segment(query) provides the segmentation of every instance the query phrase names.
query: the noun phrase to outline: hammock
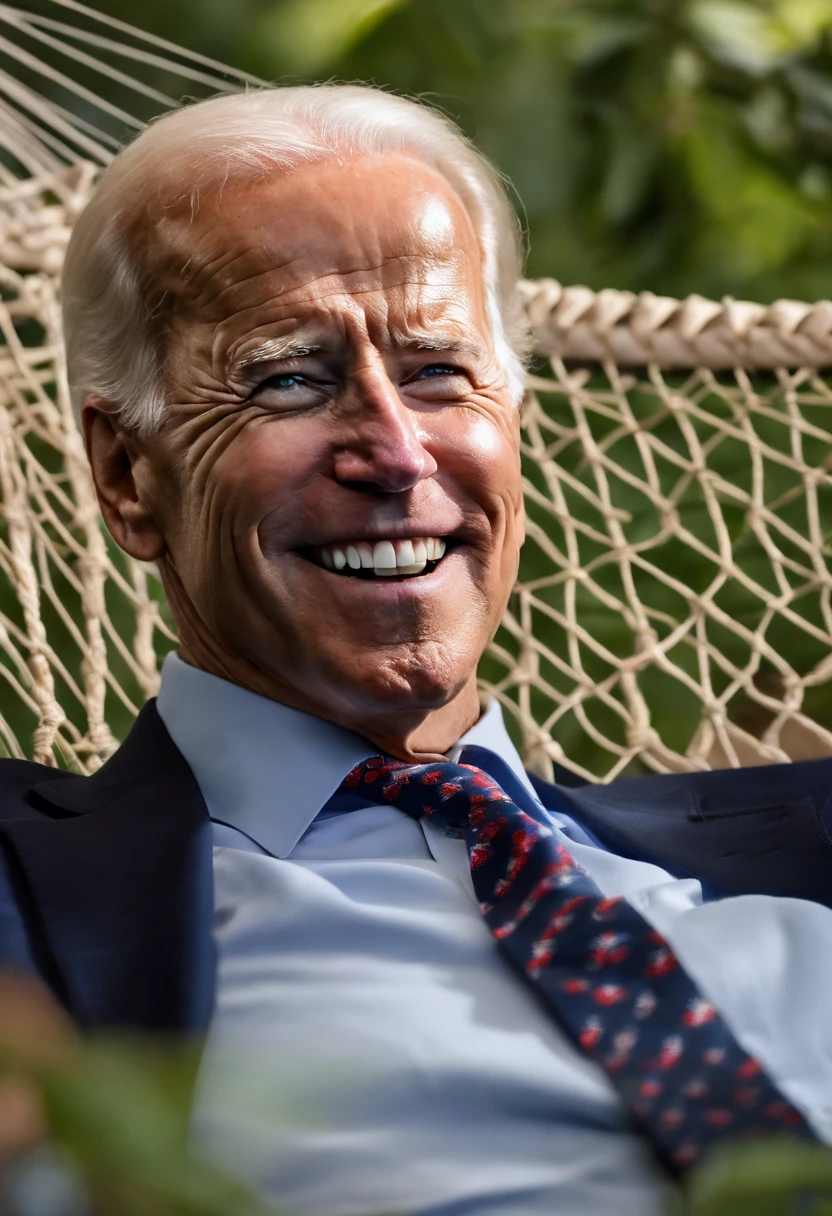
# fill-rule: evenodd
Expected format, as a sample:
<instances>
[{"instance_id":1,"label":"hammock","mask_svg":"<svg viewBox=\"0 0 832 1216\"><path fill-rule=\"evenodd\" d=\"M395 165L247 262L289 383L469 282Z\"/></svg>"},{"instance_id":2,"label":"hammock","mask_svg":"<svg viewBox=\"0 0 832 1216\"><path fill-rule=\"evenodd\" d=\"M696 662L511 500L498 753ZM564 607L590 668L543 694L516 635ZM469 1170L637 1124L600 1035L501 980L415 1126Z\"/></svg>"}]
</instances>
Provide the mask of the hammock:
<instances>
[{"instance_id":1,"label":"hammock","mask_svg":"<svg viewBox=\"0 0 832 1216\"><path fill-rule=\"evenodd\" d=\"M832 388L820 371L832 363L832 303L715 301L573 287L542 280L519 285L538 348L523 416L522 451L529 534L509 611L480 668L482 690L500 701L528 766L551 777L554 762L598 781L637 771L675 771L802 759L832 753ZM61 265L72 224L123 136L178 99L257 83L251 78L96 13L71 0L52 0L48 15L33 15L0 3L0 584L0 752L91 772L115 749L141 704L157 690L160 660L176 642L156 569L125 558L104 532L67 394L57 298ZM101 100L93 90L96 72L125 94L124 103Z\"/></svg>"}]
</instances>

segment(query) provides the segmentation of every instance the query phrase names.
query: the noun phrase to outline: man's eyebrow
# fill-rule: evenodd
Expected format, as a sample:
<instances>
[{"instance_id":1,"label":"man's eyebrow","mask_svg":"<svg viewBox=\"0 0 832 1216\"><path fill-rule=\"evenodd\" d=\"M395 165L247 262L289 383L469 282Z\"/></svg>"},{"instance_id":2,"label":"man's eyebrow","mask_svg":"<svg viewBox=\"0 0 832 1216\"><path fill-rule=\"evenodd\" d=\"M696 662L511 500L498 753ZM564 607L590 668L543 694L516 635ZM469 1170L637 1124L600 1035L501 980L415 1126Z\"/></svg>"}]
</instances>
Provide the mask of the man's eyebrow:
<instances>
[{"instance_id":1,"label":"man's eyebrow","mask_svg":"<svg viewBox=\"0 0 832 1216\"><path fill-rule=\"evenodd\" d=\"M421 333L417 334L397 335L392 342L396 350L412 350L465 353L473 355L482 354L482 347L478 342L440 334Z\"/></svg>"},{"instance_id":2,"label":"man's eyebrow","mask_svg":"<svg viewBox=\"0 0 832 1216\"><path fill-rule=\"evenodd\" d=\"M268 339L246 353L233 363L232 370L239 371L256 364L284 359L305 357L320 350L321 346L288 336Z\"/></svg>"},{"instance_id":3,"label":"man's eyebrow","mask_svg":"<svg viewBox=\"0 0 832 1216\"><path fill-rule=\"evenodd\" d=\"M232 373L241 371L251 366L266 362L305 357L321 350L321 345L298 339L290 335L266 340L247 352L232 364ZM467 354L475 356L482 354L482 346L477 342L448 335L425 333L411 333L392 336L391 344L394 349Z\"/></svg>"}]
</instances>

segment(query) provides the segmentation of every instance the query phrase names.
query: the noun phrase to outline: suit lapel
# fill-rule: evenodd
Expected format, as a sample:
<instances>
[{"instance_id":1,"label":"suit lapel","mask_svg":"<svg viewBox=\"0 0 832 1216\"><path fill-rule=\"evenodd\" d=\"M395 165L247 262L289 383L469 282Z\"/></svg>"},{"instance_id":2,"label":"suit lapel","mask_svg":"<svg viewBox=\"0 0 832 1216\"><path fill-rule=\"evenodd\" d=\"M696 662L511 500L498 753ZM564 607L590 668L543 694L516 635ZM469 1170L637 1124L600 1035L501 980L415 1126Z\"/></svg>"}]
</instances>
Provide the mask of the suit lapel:
<instances>
[{"instance_id":1,"label":"suit lapel","mask_svg":"<svg viewBox=\"0 0 832 1216\"><path fill-rule=\"evenodd\" d=\"M624 855L652 861L676 874L693 876L724 894L764 894L802 898L832 906L832 842L823 827L822 812L832 790L832 759L787 765L622 780L610 786L553 787L533 777L537 791L548 808L570 813L611 849Z\"/></svg>"},{"instance_id":2,"label":"suit lapel","mask_svg":"<svg viewBox=\"0 0 832 1216\"><path fill-rule=\"evenodd\" d=\"M150 701L142 711L125 743L93 777L49 780L32 787L30 801L48 805L50 816L23 817L0 822L0 831L26 876L36 924L62 984L65 1000L76 1022L87 1027L128 1027L167 1031L201 1031L207 1027L213 999L215 963L212 938L213 886L210 826L205 805L193 776Z\"/></svg>"}]
</instances>

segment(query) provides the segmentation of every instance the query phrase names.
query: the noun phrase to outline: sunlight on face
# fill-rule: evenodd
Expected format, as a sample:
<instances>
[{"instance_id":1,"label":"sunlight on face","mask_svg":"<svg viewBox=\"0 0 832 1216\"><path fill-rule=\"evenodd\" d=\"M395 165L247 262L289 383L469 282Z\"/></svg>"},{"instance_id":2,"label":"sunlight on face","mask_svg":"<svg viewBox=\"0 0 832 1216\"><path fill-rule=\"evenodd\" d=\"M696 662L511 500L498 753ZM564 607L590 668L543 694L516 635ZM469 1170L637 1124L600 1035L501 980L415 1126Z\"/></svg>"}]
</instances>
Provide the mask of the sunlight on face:
<instances>
[{"instance_id":1,"label":"sunlight on face","mask_svg":"<svg viewBox=\"0 0 832 1216\"><path fill-rule=\"evenodd\" d=\"M291 703L333 718L447 704L468 682L499 620L516 574L523 524L518 455L518 420L487 324L479 246L470 219L442 177L418 161L397 158L311 165L291 175L225 189L190 220L174 214L155 227L152 272L170 294L169 419L148 450L154 473L154 513L165 529L164 575L185 651L214 653L260 674L260 687Z\"/></svg>"}]
</instances>

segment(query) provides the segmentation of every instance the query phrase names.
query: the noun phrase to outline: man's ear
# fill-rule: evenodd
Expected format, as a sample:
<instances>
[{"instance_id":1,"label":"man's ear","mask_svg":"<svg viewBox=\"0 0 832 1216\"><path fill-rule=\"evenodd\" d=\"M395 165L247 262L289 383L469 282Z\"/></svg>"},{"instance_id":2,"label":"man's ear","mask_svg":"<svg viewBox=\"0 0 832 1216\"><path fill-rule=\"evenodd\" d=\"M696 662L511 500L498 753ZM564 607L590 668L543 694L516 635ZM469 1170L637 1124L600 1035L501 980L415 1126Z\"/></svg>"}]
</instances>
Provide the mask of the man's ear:
<instances>
[{"instance_id":1,"label":"man's ear","mask_svg":"<svg viewBox=\"0 0 832 1216\"><path fill-rule=\"evenodd\" d=\"M135 476L136 450L135 444L120 425L112 406L98 397L89 394L82 403L82 425L84 440L101 511L107 528L118 546L138 561L157 561L166 548L164 538L147 506L140 495Z\"/></svg>"}]
</instances>

